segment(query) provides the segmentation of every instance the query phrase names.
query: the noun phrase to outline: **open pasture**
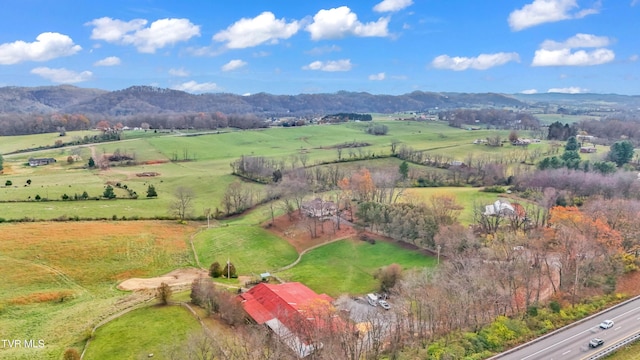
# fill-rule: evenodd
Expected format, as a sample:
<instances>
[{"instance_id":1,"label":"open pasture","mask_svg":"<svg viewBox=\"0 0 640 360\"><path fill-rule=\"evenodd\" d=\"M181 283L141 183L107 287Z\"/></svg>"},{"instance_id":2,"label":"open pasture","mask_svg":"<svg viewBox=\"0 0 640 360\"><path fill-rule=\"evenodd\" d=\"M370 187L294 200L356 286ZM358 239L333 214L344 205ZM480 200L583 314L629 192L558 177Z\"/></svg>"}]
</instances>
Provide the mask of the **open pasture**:
<instances>
[{"instance_id":1,"label":"open pasture","mask_svg":"<svg viewBox=\"0 0 640 360\"><path fill-rule=\"evenodd\" d=\"M135 310L117 319L110 322L97 330L87 349L84 359L106 360L111 359L117 360L130 358L135 359L148 358L149 354L153 354L153 359L168 359L172 348L177 349L191 335L197 335L202 331L200 325L193 315L186 309L180 306L154 306Z\"/></svg>"},{"instance_id":2,"label":"open pasture","mask_svg":"<svg viewBox=\"0 0 640 360\"><path fill-rule=\"evenodd\" d=\"M277 274L288 281L300 281L318 293L326 293L331 296L338 296L342 294L361 294L377 290L378 281L372 277L379 269L392 263L397 263L404 269L435 266L437 260L433 258L412 250L403 249L400 245L384 241L378 241L373 245L366 242L353 239L348 239L335 242L310 251L303 256L301 262L290 269Z\"/></svg>"},{"instance_id":3,"label":"open pasture","mask_svg":"<svg viewBox=\"0 0 640 360\"><path fill-rule=\"evenodd\" d=\"M40 358L58 358L64 349L71 344L79 344L84 341L87 330L103 317L111 314L122 306L121 301L129 294L115 289L120 281L133 277L147 277L160 275L176 268L190 266L193 262L188 245L188 237L196 228L166 222L141 221L124 223L110 222L72 222L58 223L50 222L7 224L0 224L0 272L4 280L0 283L0 326L4 338L16 339L28 337L45 340L46 346ZM34 358L33 349L12 350L0 349L0 358Z\"/></svg>"},{"instance_id":4,"label":"open pasture","mask_svg":"<svg viewBox=\"0 0 640 360\"><path fill-rule=\"evenodd\" d=\"M336 146L352 142L368 142L370 146L343 150L342 157L349 158L351 149L356 157L360 152L374 154L390 154L392 141L408 145L415 149L451 156L464 161L468 154L497 153L508 151L507 147L493 148L471 144L474 139L487 137L495 131L489 130L469 131L450 127L440 122L382 121L389 129L388 136L373 136L363 132L370 123L352 122L347 124L281 128L206 134L195 136L177 136L173 134L157 134L121 141L83 146L76 150L70 148L54 149L36 153L40 157L51 156L59 160L56 164L34 168L24 165L29 157L36 154L18 154L4 157L9 173L0 177L0 201L24 201L6 204L0 217L7 219L17 219L27 217L39 219L52 219L60 217L109 218L167 216L177 186L190 187L194 191L193 215L198 216L204 214L204 209L220 207L220 201L227 185L234 180L229 164L243 155L264 156L284 161L284 167L291 167L294 155L307 157L307 167L318 161L332 161L338 158ZM115 184L120 182L138 193L139 200L127 200L84 202L23 202L37 197L58 200L65 194L72 197L85 191L92 197L101 195L107 183ZM99 156L117 151L133 155L140 164L135 166L113 166L107 170L87 169L83 167L90 156ZM159 199L145 200L146 189L151 184L156 187ZM72 153L79 153L82 158L80 163L68 164L65 159ZM154 177L139 177L135 175L144 172L156 172L161 175ZM126 197L124 190L116 189L116 196ZM13 186L2 187L7 180L12 180ZM165 162L172 159L192 161ZM27 180L32 180L31 186L25 186Z\"/></svg>"},{"instance_id":5,"label":"open pasture","mask_svg":"<svg viewBox=\"0 0 640 360\"><path fill-rule=\"evenodd\" d=\"M433 188L417 188L407 189L403 195L405 199L412 199L419 202L429 203L434 196L451 196L457 201L455 202L463 207L458 220L464 225L468 225L473 223L474 208L479 205L483 210L485 205L491 204L497 200L499 194L483 192L478 188L462 187L435 187Z\"/></svg>"},{"instance_id":6,"label":"open pasture","mask_svg":"<svg viewBox=\"0 0 640 360\"><path fill-rule=\"evenodd\" d=\"M261 273L274 270L294 262L298 256L294 247L284 240L258 226L238 225L231 223L229 225L208 229L197 234L194 238L194 244L202 266L209 267L213 262L217 261L224 267L228 259L233 263L237 271L238 275L257 276Z\"/></svg>"},{"instance_id":7,"label":"open pasture","mask_svg":"<svg viewBox=\"0 0 640 360\"><path fill-rule=\"evenodd\" d=\"M564 124L570 124L584 120L600 120L601 118L600 116L580 115L575 115L553 114L537 114L535 116L540 120L541 125L549 125L555 122L560 122Z\"/></svg>"},{"instance_id":8,"label":"open pasture","mask_svg":"<svg viewBox=\"0 0 640 360\"><path fill-rule=\"evenodd\" d=\"M50 133L26 135L6 136L0 136L0 153L5 154L11 152L45 146L52 146L59 140L66 142L72 141L76 137L82 138L85 136L93 136L99 134L99 131L91 130L85 130L83 131L70 131L65 134L67 135L62 138L58 132Z\"/></svg>"}]
</instances>

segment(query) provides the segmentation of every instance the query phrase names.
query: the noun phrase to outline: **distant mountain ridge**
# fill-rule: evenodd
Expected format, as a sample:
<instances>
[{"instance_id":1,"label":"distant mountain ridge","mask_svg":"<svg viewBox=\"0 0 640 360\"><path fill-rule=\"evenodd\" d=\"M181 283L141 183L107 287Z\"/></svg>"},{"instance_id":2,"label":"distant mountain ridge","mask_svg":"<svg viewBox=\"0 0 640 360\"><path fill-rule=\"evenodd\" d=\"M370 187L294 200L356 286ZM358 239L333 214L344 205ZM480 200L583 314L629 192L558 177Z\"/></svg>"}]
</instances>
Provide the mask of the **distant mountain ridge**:
<instances>
[{"instance_id":1,"label":"distant mountain ridge","mask_svg":"<svg viewBox=\"0 0 640 360\"><path fill-rule=\"evenodd\" d=\"M442 93L417 91L401 95L376 95L363 92L352 92L342 91L330 94L273 95L266 93L258 93L247 96L225 93L192 94L177 90L144 86L134 86L117 91L83 88L67 85L58 86L28 87L0 87L0 113L32 114L67 113L99 114L106 116L124 116L148 114L202 112L249 113L271 116L321 114L344 112L377 113L391 113L403 111L421 111L437 109L470 108L474 107L525 108L533 103L550 102L573 104L582 104L589 103L620 107L640 107L640 96L632 96L609 94L554 94L512 95L493 93Z\"/></svg>"}]
</instances>

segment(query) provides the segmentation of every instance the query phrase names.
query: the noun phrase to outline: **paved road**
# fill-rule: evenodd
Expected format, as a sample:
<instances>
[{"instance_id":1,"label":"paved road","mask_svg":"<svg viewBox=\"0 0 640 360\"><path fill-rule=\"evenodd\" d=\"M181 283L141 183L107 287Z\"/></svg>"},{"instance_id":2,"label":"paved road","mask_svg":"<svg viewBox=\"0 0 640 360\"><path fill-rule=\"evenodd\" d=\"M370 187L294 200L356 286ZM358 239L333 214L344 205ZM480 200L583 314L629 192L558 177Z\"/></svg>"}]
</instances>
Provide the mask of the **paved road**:
<instances>
[{"instance_id":1,"label":"paved road","mask_svg":"<svg viewBox=\"0 0 640 360\"><path fill-rule=\"evenodd\" d=\"M526 344L514 351L493 357L492 359L509 360L578 360L587 358L596 352L621 341L627 337L640 332L640 297L616 308L600 313L576 325L569 326L537 341ZM604 345L597 349L591 349L588 345L589 340L596 337L604 339ZM615 321L614 326L606 330L600 329L598 325L603 321L608 319Z\"/></svg>"}]
</instances>

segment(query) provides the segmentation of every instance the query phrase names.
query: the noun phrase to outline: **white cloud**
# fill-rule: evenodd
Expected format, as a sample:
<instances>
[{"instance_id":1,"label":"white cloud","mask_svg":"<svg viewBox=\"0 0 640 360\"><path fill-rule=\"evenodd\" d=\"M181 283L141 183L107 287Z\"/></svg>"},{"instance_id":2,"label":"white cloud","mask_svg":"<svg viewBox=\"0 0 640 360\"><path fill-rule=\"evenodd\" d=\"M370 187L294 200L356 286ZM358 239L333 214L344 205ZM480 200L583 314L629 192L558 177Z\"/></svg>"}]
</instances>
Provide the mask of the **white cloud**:
<instances>
[{"instance_id":1,"label":"white cloud","mask_svg":"<svg viewBox=\"0 0 640 360\"><path fill-rule=\"evenodd\" d=\"M635 5L640 4L640 0L632 0L631 4L629 5L633 6L637 6Z\"/></svg>"},{"instance_id":2,"label":"white cloud","mask_svg":"<svg viewBox=\"0 0 640 360\"><path fill-rule=\"evenodd\" d=\"M577 0L535 0L531 3L526 5L520 9L512 11L508 18L509 27L514 31L518 31L541 24L551 22L555 22L563 20L581 18L589 15L598 13L600 5L598 1L593 8L583 9L572 14L571 10L578 9Z\"/></svg>"},{"instance_id":3,"label":"white cloud","mask_svg":"<svg viewBox=\"0 0 640 360\"><path fill-rule=\"evenodd\" d=\"M111 56L106 58L105 58L98 61L93 64L95 66L113 66L120 65L121 63L121 59L115 56Z\"/></svg>"},{"instance_id":4,"label":"white cloud","mask_svg":"<svg viewBox=\"0 0 640 360\"><path fill-rule=\"evenodd\" d=\"M634 62L638 61L639 59L639 55L635 54L629 57L629 61Z\"/></svg>"},{"instance_id":5,"label":"white cloud","mask_svg":"<svg viewBox=\"0 0 640 360\"><path fill-rule=\"evenodd\" d=\"M413 4L413 0L383 0L383 1L374 6L373 10L377 12L395 12L403 9Z\"/></svg>"},{"instance_id":6,"label":"white cloud","mask_svg":"<svg viewBox=\"0 0 640 360\"><path fill-rule=\"evenodd\" d=\"M603 48L612 42L608 37L579 33L563 42L558 42L551 40L545 40L536 51L531 66L585 66L598 65L610 62L615 59L615 54L612 50ZM590 51L584 50L571 51L576 48L598 48Z\"/></svg>"},{"instance_id":7,"label":"white cloud","mask_svg":"<svg viewBox=\"0 0 640 360\"><path fill-rule=\"evenodd\" d=\"M521 57L516 53L509 53L499 52L501 53L487 54L481 54L476 57L451 57L447 55L440 55L433 60L431 64L434 68L461 71L469 69L484 70L489 69L489 68L502 65L512 61L519 62Z\"/></svg>"},{"instance_id":8,"label":"white cloud","mask_svg":"<svg viewBox=\"0 0 640 360\"><path fill-rule=\"evenodd\" d=\"M173 86L172 89L193 93L201 93L219 90L219 88L216 83L211 82L199 83L195 81L189 81L184 83Z\"/></svg>"},{"instance_id":9,"label":"white cloud","mask_svg":"<svg viewBox=\"0 0 640 360\"><path fill-rule=\"evenodd\" d=\"M233 49L253 47L264 43L275 44L281 39L287 39L297 33L300 28L300 22L294 21L287 23L285 19L276 19L274 14L267 11L253 18L242 18L230 26L226 29L219 32L213 36L213 40L220 42L227 42L226 46Z\"/></svg>"},{"instance_id":10,"label":"white cloud","mask_svg":"<svg viewBox=\"0 0 640 360\"><path fill-rule=\"evenodd\" d=\"M380 18L375 22L370 22L365 24L359 21L356 14L352 12L350 8L346 6L327 10L323 9L317 12L313 18L313 22L306 27L306 31L310 32L312 40L331 39L341 38L350 35L362 37L385 37L389 35L388 30L389 17Z\"/></svg>"},{"instance_id":11,"label":"white cloud","mask_svg":"<svg viewBox=\"0 0 640 360\"><path fill-rule=\"evenodd\" d=\"M341 59L343 60L331 61L325 61L327 62L319 61L315 61L303 67L304 70L317 70L329 72L343 71L347 71L351 70L352 66L350 59Z\"/></svg>"},{"instance_id":12,"label":"white cloud","mask_svg":"<svg viewBox=\"0 0 640 360\"><path fill-rule=\"evenodd\" d=\"M569 49L552 50L540 49L536 51L532 62L532 66L587 66L598 65L610 62L615 59L615 55L613 51L604 48L590 51L580 50L573 52Z\"/></svg>"},{"instance_id":13,"label":"white cloud","mask_svg":"<svg viewBox=\"0 0 640 360\"><path fill-rule=\"evenodd\" d=\"M76 83L86 81L91 79L93 75L91 71L84 71L79 73L63 68L54 69L46 67L39 67L31 70L31 73L38 75L53 82L58 83L67 83L65 84Z\"/></svg>"},{"instance_id":14,"label":"white cloud","mask_svg":"<svg viewBox=\"0 0 640 360\"><path fill-rule=\"evenodd\" d=\"M550 50L556 50L568 48L589 48L604 47L609 45L611 41L608 37L604 36L599 36L588 34L579 33L574 36L568 39L563 42L558 42L551 40L545 40L540 46L540 48Z\"/></svg>"},{"instance_id":15,"label":"white cloud","mask_svg":"<svg viewBox=\"0 0 640 360\"><path fill-rule=\"evenodd\" d=\"M578 87L567 87L563 88L551 88L546 92L551 93L561 93L572 94L587 93L589 89L586 89Z\"/></svg>"},{"instance_id":16,"label":"white cloud","mask_svg":"<svg viewBox=\"0 0 640 360\"><path fill-rule=\"evenodd\" d=\"M169 75L179 77L186 77L190 75L190 72L186 70L183 68L172 68L168 70Z\"/></svg>"},{"instance_id":17,"label":"white cloud","mask_svg":"<svg viewBox=\"0 0 640 360\"><path fill-rule=\"evenodd\" d=\"M244 61L239 59L234 59L223 65L221 69L223 71L232 71L240 68L248 64Z\"/></svg>"},{"instance_id":18,"label":"white cloud","mask_svg":"<svg viewBox=\"0 0 640 360\"><path fill-rule=\"evenodd\" d=\"M29 43L22 41L17 41L10 43L0 44L0 65L7 65L16 64L25 61L45 61L60 57L73 55L82 49L80 45L75 45L72 39L68 36L63 34L52 32L46 32L36 36L36 41Z\"/></svg>"},{"instance_id":19,"label":"white cloud","mask_svg":"<svg viewBox=\"0 0 640 360\"><path fill-rule=\"evenodd\" d=\"M521 91L522 94L537 94L538 92L538 90L534 89L529 89Z\"/></svg>"},{"instance_id":20,"label":"white cloud","mask_svg":"<svg viewBox=\"0 0 640 360\"><path fill-rule=\"evenodd\" d=\"M95 19L85 25L95 26L90 37L95 40L103 40L112 43L135 46L139 52L146 53L155 53L156 50L171 45L188 40L195 36L200 36L200 27L191 23L188 19L182 19L170 18L160 19L151 23L149 27L143 27L147 24L147 20L141 19L136 19L126 22L116 19L112 19L108 17Z\"/></svg>"},{"instance_id":21,"label":"white cloud","mask_svg":"<svg viewBox=\"0 0 640 360\"><path fill-rule=\"evenodd\" d=\"M368 79L374 81L379 81L384 80L386 76L384 72L379 72L381 73L369 75Z\"/></svg>"}]
</instances>

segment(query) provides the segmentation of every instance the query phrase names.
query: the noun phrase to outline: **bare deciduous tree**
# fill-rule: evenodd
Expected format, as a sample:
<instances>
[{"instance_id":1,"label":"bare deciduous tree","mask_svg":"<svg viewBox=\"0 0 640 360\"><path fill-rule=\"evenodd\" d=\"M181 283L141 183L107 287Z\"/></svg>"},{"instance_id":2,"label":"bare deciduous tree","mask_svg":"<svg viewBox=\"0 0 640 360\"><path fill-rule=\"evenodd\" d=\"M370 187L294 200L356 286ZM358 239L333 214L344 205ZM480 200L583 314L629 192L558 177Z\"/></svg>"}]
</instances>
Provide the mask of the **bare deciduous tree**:
<instances>
[{"instance_id":1,"label":"bare deciduous tree","mask_svg":"<svg viewBox=\"0 0 640 360\"><path fill-rule=\"evenodd\" d=\"M170 203L169 209L170 213L176 216L181 220L185 220L191 213L193 206L192 202L193 202L195 196L193 191L191 188L179 186L176 190L174 194L176 199Z\"/></svg>"}]
</instances>

